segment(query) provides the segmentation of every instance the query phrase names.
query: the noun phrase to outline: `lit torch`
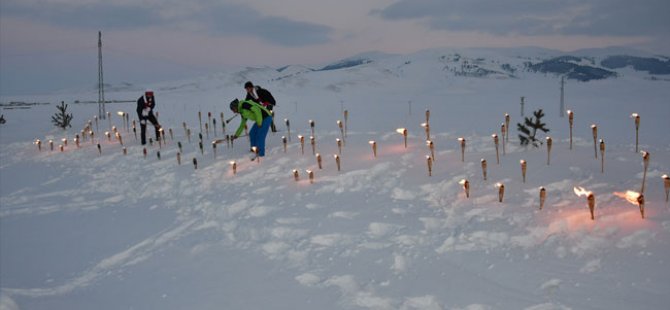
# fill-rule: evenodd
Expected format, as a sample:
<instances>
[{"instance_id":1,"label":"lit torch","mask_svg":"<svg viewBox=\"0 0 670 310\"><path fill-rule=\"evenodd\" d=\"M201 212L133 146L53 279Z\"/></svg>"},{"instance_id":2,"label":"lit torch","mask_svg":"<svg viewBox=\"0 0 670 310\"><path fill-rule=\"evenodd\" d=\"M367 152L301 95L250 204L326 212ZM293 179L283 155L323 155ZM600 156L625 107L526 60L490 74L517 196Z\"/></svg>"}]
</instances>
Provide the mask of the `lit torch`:
<instances>
[{"instance_id":1,"label":"lit torch","mask_svg":"<svg viewBox=\"0 0 670 310\"><path fill-rule=\"evenodd\" d=\"M428 146L431 153L431 156L434 163L435 159L434 144L431 140L430 140L429 140L426 142Z\"/></svg>"},{"instance_id":2,"label":"lit torch","mask_svg":"<svg viewBox=\"0 0 670 310\"><path fill-rule=\"evenodd\" d=\"M251 148L253 152L255 155L255 160L258 162L256 163L260 163L260 161L259 151L258 147L255 146Z\"/></svg>"},{"instance_id":3,"label":"lit torch","mask_svg":"<svg viewBox=\"0 0 670 310\"><path fill-rule=\"evenodd\" d=\"M376 158L377 156L377 146L376 141L372 140L368 142L370 143L369 144L371 145L373 153L373 157Z\"/></svg>"},{"instance_id":4,"label":"lit torch","mask_svg":"<svg viewBox=\"0 0 670 310\"><path fill-rule=\"evenodd\" d=\"M395 131L403 135L404 139L404 145L406 149L407 147L407 140L408 132L406 128L399 128Z\"/></svg>"},{"instance_id":5,"label":"lit torch","mask_svg":"<svg viewBox=\"0 0 670 310\"><path fill-rule=\"evenodd\" d=\"M540 209L541 211L545 203L546 197L546 189L544 187L540 187Z\"/></svg>"},{"instance_id":6,"label":"lit torch","mask_svg":"<svg viewBox=\"0 0 670 310\"><path fill-rule=\"evenodd\" d=\"M594 209L595 211L595 197L593 193L589 191L587 191L582 187L574 187L573 190L578 197L586 196L587 198L588 205L591 215L591 219L595 221Z\"/></svg>"},{"instance_id":7,"label":"lit torch","mask_svg":"<svg viewBox=\"0 0 670 310\"><path fill-rule=\"evenodd\" d=\"M316 145L315 138L314 136L310 136L310 141L313 153L314 156L316 153Z\"/></svg>"},{"instance_id":8,"label":"lit torch","mask_svg":"<svg viewBox=\"0 0 670 310\"><path fill-rule=\"evenodd\" d=\"M638 113L635 113L631 114L631 117L634 118L635 124L636 136L635 141L636 145L636 149L635 150L637 154L638 150L639 132L640 121L640 117Z\"/></svg>"},{"instance_id":9,"label":"lit torch","mask_svg":"<svg viewBox=\"0 0 670 310\"><path fill-rule=\"evenodd\" d=\"M301 145L301 154L304 155L304 136L300 135L298 135L299 140Z\"/></svg>"},{"instance_id":10,"label":"lit torch","mask_svg":"<svg viewBox=\"0 0 670 310\"><path fill-rule=\"evenodd\" d=\"M314 172L310 170L306 170L307 173L309 178L310 184L313 184L314 182Z\"/></svg>"},{"instance_id":11,"label":"lit torch","mask_svg":"<svg viewBox=\"0 0 670 310\"><path fill-rule=\"evenodd\" d=\"M642 150L643 164L644 168L642 184L640 192L642 194L644 194L646 177L649 164L650 156L649 152L643 151Z\"/></svg>"},{"instance_id":12,"label":"lit torch","mask_svg":"<svg viewBox=\"0 0 670 310\"><path fill-rule=\"evenodd\" d=\"M38 138L35 142L35 143L38 147L38 151L42 152L41 151L41 140L39 139Z\"/></svg>"},{"instance_id":13,"label":"lit torch","mask_svg":"<svg viewBox=\"0 0 670 310\"><path fill-rule=\"evenodd\" d=\"M284 119L285 124L287 128L288 134L288 140L290 143L291 138L290 127L290 121L288 119Z\"/></svg>"},{"instance_id":14,"label":"lit torch","mask_svg":"<svg viewBox=\"0 0 670 310\"><path fill-rule=\"evenodd\" d=\"M318 152L316 155L316 158L319 169L322 169L322 158L320 154Z\"/></svg>"},{"instance_id":15,"label":"lit torch","mask_svg":"<svg viewBox=\"0 0 670 310\"><path fill-rule=\"evenodd\" d=\"M341 156L342 152L342 140L338 138L336 138L337 145L338 149L338 152Z\"/></svg>"},{"instance_id":16,"label":"lit torch","mask_svg":"<svg viewBox=\"0 0 670 310\"><path fill-rule=\"evenodd\" d=\"M345 140L344 139L344 129L343 124L341 120L337 120L337 124L340 130L341 135L341 139Z\"/></svg>"},{"instance_id":17,"label":"lit torch","mask_svg":"<svg viewBox=\"0 0 670 310\"><path fill-rule=\"evenodd\" d=\"M468 197L469 199L470 188L470 184L468 180L464 179L462 179L459 183L463 188L467 199Z\"/></svg>"},{"instance_id":18,"label":"lit torch","mask_svg":"<svg viewBox=\"0 0 670 310\"><path fill-rule=\"evenodd\" d=\"M496 153L496 161L498 165L499 163L499 139L497 135L498 134L492 134L492 137L494 142Z\"/></svg>"},{"instance_id":19,"label":"lit torch","mask_svg":"<svg viewBox=\"0 0 670 310\"><path fill-rule=\"evenodd\" d=\"M50 150L51 151L55 150L54 149L54 146L53 141L51 138L48 142L49 142Z\"/></svg>"},{"instance_id":20,"label":"lit torch","mask_svg":"<svg viewBox=\"0 0 670 310\"><path fill-rule=\"evenodd\" d=\"M641 215L641 216L644 220L645 217L644 212L644 207L645 201L644 196L643 194L632 191L626 191L626 193L616 192L614 192L614 195L620 198L624 199L628 202L635 205L638 205Z\"/></svg>"},{"instance_id":21,"label":"lit torch","mask_svg":"<svg viewBox=\"0 0 670 310\"><path fill-rule=\"evenodd\" d=\"M282 140L284 151L285 154L287 151L287 140L286 136L282 136Z\"/></svg>"},{"instance_id":22,"label":"lit torch","mask_svg":"<svg viewBox=\"0 0 670 310\"><path fill-rule=\"evenodd\" d=\"M430 127L429 123L422 123L421 126L424 127L426 135L426 140L430 140Z\"/></svg>"},{"instance_id":23,"label":"lit torch","mask_svg":"<svg viewBox=\"0 0 670 310\"><path fill-rule=\"evenodd\" d=\"M339 155L335 154L334 153L334 158L336 162L337 166L337 170L340 171L341 169L340 163L340 159Z\"/></svg>"},{"instance_id":24,"label":"lit torch","mask_svg":"<svg viewBox=\"0 0 670 310\"><path fill-rule=\"evenodd\" d=\"M520 160L520 164L521 168L522 176L523 183L527 182L526 181L526 177L527 163L524 159Z\"/></svg>"},{"instance_id":25,"label":"lit torch","mask_svg":"<svg viewBox=\"0 0 670 310\"><path fill-rule=\"evenodd\" d=\"M236 176L237 169L237 165L235 161L230 161L231 168L234 176L235 174Z\"/></svg>"},{"instance_id":26,"label":"lit torch","mask_svg":"<svg viewBox=\"0 0 670 310\"><path fill-rule=\"evenodd\" d=\"M505 113L505 128L508 129L509 129L510 119L510 115L507 113ZM505 140L509 141L509 130L507 130L505 134Z\"/></svg>"},{"instance_id":27,"label":"lit torch","mask_svg":"<svg viewBox=\"0 0 670 310\"><path fill-rule=\"evenodd\" d=\"M181 165L181 153L179 152L177 152L176 156L178 164L179 165Z\"/></svg>"},{"instance_id":28,"label":"lit torch","mask_svg":"<svg viewBox=\"0 0 670 310\"><path fill-rule=\"evenodd\" d=\"M311 133L313 137L315 134L315 122L313 120L309 120L309 124L311 129Z\"/></svg>"},{"instance_id":29,"label":"lit torch","mask_svg":"<svg viewBox=\"0 0 670 310\"><path fill-rule=\"evenodd\" d=\"M294 179L297 183L299 180L299 173L297 169L293 169L292 173L293 172Z\"/></svg>"},{"instance_id":30,"label":"lit torch","mask_svg":"<svg viewBox=\"0 0 670 310\"><path fill-rule=\"evenodd\" d=\"M503 124L501 125L502 143L503 155L507 154L506 153L505 146L505 138L507 130L507 126L506 128L505 124Z\"/></svg>"},{"instance_id":31,"label":"lit torch","mask_svg":"<svg viewBox=\"0 0 670 310\"><path fill-rule=\"evenodd\" d=\"M501 203L503 202L504 194L505 189L504 184L499 182L498 184L497 182L495 186L498 188L499 199L500 204Z\"/></svg>"},{"instance_id":32,"label":"lit torch","mask_svg":"<svg viewBox=\"0 0 670 310\"><path fill-rule=\"evenodd\" d=\"M463 163L464 161L464 151L465 153L466 142L465 138L461 137L459 137L458 140L460 144L461 148L462 160Z\"/></svg>"}]
</instances>

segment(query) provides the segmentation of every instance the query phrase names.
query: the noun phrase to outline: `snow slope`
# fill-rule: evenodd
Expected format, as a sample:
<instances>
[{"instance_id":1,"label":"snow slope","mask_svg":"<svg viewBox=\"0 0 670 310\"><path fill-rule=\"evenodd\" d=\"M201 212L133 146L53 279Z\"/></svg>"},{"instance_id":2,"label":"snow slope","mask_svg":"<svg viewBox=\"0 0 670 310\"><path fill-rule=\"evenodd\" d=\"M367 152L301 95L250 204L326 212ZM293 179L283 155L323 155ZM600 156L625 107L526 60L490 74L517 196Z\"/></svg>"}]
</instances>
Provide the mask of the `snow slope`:
<instances>
[{"instance_id":1,"label":"snow slope","mask_svg":"<svg viewBox=\"0 0 670 310\"><path fill-rule=\"evenodd\" d=\"M566 108L575 111L574 144L570 151L568 119L559 115L559 77L517 71L515 78L477 78L458 76L446 68L455 51L431 50L409 55L391 56L356 67L325 71L294 69L283 73L269 68L251 68L190 80L142 86L155 89L160 121L175 136L164 145L150 145L146 159L132 131L126 131L115 111L134 111L134 103L107 104L112 124L121 130L128 156L116 140L109 141L101 134L110 128L109 120L99 120L96 142L86 141L77 149L71 140L97 112L97 104L73 104L73 100L94 98L95 92L1 100L69 103L75 120L72 128L63 133L48 123L55 105L41 105L26 109L2 110L9 123L0 126L0 309L612 309L664 309L670 301L670 215L661 176L670 172L670 107L668 82L646 80L641 72L589 83L567 82ZM278 100L276 122L281 132L267 135L268 155L258 163L248 161L246 139L239 139L232 148L220 143L215 156L210 141L222 137L220 113L229 118L228 101L243 95L242 83L248 79L269 88ZM546 146L536 149L519 147L515 123L520 122L520 96L525 97L525 115L541 107L554 142L549 166ZM635 148L634 112L641 114L640 147L652 155L645 182L646 218L642 219L638 208L613 193L640 190L644 163ZM458 51L465 58L481 60L487 67L502 63L519 64L543 51L521 49L499 54L488 51ZM498 165L491 134L498 134L506 112L510 114L512 129ZM431 177L426 170L425 111L430 109L430 130L436 153ZM217 134L204 132L204 155L198 150L199 110L205 123L209 111L217 121ZM591 124L595 124L606 145L604 174L594 154ZM333 155L338 153L336 139L342 136L336 122L347 110L347 134L338 172ZM591 190L596 198L595 221L590 218L586 198L574 195L575 185ZM315 122L316 151L323 156L323 169L318 168L309 140L309 119ZM141 91L106 93L108 99L135 100ZM34 139L56 140L56 151L49 151L46 141L38 152ZM283 120L290 120L291 139L284 153L281 136L289 136ZM539 186L547 189L546 205L539 211ZM472 188L468 199L458 182L468 178ZM528 161L527 181L523 183L519 160ZM505 183L505 197L500 204L496 182ZM177 142L183 143L182 164L176 164ZM488 160L487 181L482 176L480 159ZM57 151L61 138L71 139L64 152ZM408 128L408 147L396 129ZM379 156L373 157L369 140L376 140ZM296 135L307 136L303 155ZM463 162L458 138L467 140ZM182 126L183 121L193 132L190 143ZM314 170L314 184L307 179L306 169ZM238 118L227 126L228 134L238 125ZM237 161L237 174L233 174L229 161ZM292 169L299 169L300 181L294 181ZM197 171L190 161L198 159ZM101 156L94 144L101 143Z\"/></svg>"}]
</instances>

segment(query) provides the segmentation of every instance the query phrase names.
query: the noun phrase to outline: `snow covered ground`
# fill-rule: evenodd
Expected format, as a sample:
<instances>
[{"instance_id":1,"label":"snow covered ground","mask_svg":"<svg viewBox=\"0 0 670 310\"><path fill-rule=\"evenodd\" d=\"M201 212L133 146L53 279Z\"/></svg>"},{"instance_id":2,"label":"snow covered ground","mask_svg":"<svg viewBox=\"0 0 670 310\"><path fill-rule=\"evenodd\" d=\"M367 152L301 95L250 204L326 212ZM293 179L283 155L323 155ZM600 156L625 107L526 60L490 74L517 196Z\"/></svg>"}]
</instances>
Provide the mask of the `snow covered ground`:
<instances>
[{"instance_id":1,"label":"snow covered ground","mask_svg":"<svg viewBox=\"0 0 670 310\"><path fill-rule=\"evenodd\" d=\"M574 111L574 146L570 151L568 118L559 116L559 77L517 71L516 78L455 76L449 69L449 51L433 50L411 55L393 56L348 69L315 72L298 65L279 72L269 68L233 71L194 80L148 85L106 93L106 99L136 100L147 87L155 90L160 123L175 134L164 146L150 145L146 159L133 133L125 130L117 111L134 112L134 103L110 103L111 125L118 126L129 155L124 155L117 140L108 141L102 133L110 128L109 120L100 120L95 138L101 145L101 155L89 139L76 148L71 140L98 111L97 104L75 104L74 100L96 100L96 91L1 99L53 104L1 111L9 121L0 128L0 309L665 309L670 301L670 212L661 175L670 173L670 88L667 81L647 79L645 74L624 68L618 78L583 83L568 81L565 88L566 109ZM268 155L259 163L248 161L246 139L239 139L232 148L220 143L215 156L210 141L222 137L220 115L233 116L226 106L233 98L243 96L242 84L248 79L273 91L278 101L276 123L281 132L268 134ZM524 96L526 117L539 108L544 109L553 144L549 166L546 148L519 147L516 123L521 122L520 99ZM638 206L619 198L614 192L640 191L644 168L641 154L635 152L635 128L631 113L641 114L640 149L650 153L645 192L645 219L641 218ZM73 127L64 133L49 123L59 101L65 101L74 115ZM499 132L506 112L510 114L512 131L497 165L492 135ZM426 110L430 110L430 134L436 150L432 176L428 176L426 157L429 153L423 126ZM205 123L209 111L217 122L217 133L204 133L204 155L198 150L199 110ZM598 136L606 142L605 171L601 173L600 152L595 160L591 124L598 125ZM338 172L334 158L345 109L348 113L347 132ZM586 198L574 195L576 185L593 192L596 199L595 220L591 220ZM310 143L309 119L315 122L316 151L323 156L323 169L318 168ZM486 59L515 64L531 59L492 53ZM290 120L291 140L285 153L281 136L289 136L283 120ZM539 187L547 190L545 207L539 211ZM470 198L466 198L459 180L470 180ZM505 184L504 202L498 202L497 182ZM520 159L528 162L526 182L522 181ZM396 128L408 128L408 148ZM466 139L465 160L461 162L460 136ZM481 159L488 160L487 181L482 177ZM193 131L190 144L182 126L183 121ZM178 141L183 144L182 164L177 164ZM64 153L57 150L62 138L70 139ZM296 135L307 136L303 155ZM369 140L376 140L378 156L374 158ZM314 170L314 184L310 183L305 170ZM229 134L239 122L238 118L227 125ZM48 140L55 140L55 151L49 151ZM230 161L237 161L237 174L233 174ZM300 172L300 181L294 181L293 168ZM43 140L41 153L33 142ZM198 159L197 171L190 161Z\"/></svg>"}]
</instances>

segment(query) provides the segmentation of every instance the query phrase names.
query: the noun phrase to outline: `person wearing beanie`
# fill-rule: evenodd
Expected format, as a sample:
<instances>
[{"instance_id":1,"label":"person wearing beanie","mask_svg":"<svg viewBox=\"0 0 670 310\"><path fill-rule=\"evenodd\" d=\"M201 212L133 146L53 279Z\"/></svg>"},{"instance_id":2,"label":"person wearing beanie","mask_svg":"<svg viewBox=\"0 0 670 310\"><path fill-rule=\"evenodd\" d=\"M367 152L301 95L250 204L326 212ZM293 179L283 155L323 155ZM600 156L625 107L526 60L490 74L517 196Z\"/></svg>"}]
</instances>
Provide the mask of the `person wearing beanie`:
<instances>
[{"instance_id":1,"label":"person wearing beanie","mask_svg":"<svg viewBox=\"0 0 670 310\"><path fill-rule=\"evenodd\" d=\"M272 111L275 105L276 105L276 101L272 94L268 90L261 87L257 85L254 85L251 81L247 81L244 85L244 87L247 93L245 99L246 100L251 100L264 106L267 110ZM273 132L277 132L277 130L273 119L270 127ZM274 111L270 113L274 118Z\"/></svg>"},{"instance_id":2,"label":"person wearing beanie","mask_svg":"<svg viewBox=\"0 0 670 310\"><path fill-rule=\"evenodd\" d=\"M252 120L254 123L249 132L250 148L256 147L257 153L252 153L250 156L251 160L256 159L256 155L263 157L265 156L265 140L272 121L271 112L261 105L254 101L248 100L239 101L238 99L234 99L230 104L230 109L235 113L239 113L241 117L241 122L232 138L233 140L239 138L244 128L247 120Z\"/></svg>"},{"instance_id":3,"label":"person wearing beanie","mask_svg":"<svg viewBox=\"0 0 670 310\"><path fill-rule=\"evenodd\" d=\"M146 131L147 121L151 122L155 130L156 140L160 140L160 129L161 127L158 121L153 112L155 105L155 99L153 91L147 90L144 95L140 97L137 101L137 111L140 124L141 132L141 144L144 145L146 144Z\"/></svg>"}]
</instances>

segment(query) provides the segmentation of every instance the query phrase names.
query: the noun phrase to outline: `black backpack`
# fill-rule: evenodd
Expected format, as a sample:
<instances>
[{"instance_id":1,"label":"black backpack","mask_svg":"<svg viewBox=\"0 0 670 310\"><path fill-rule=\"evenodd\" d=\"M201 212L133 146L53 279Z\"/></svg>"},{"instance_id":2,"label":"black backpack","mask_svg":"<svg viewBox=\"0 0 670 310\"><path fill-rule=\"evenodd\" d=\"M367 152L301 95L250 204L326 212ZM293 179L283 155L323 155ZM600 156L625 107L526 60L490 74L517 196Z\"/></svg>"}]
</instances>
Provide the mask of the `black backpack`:
<instances>
[{"instance_id":1,"label":"black backpack","mask_svg":"<svg viewBox=\"0 0 670 310\"><path fill-rule=\"evenodd\" d=\"M256 92L259 98L259 101L264 102L269 102L271 106L272 105L276 105L276 100L268 90L257 86Z\"/></svg>"}]
</instances>

